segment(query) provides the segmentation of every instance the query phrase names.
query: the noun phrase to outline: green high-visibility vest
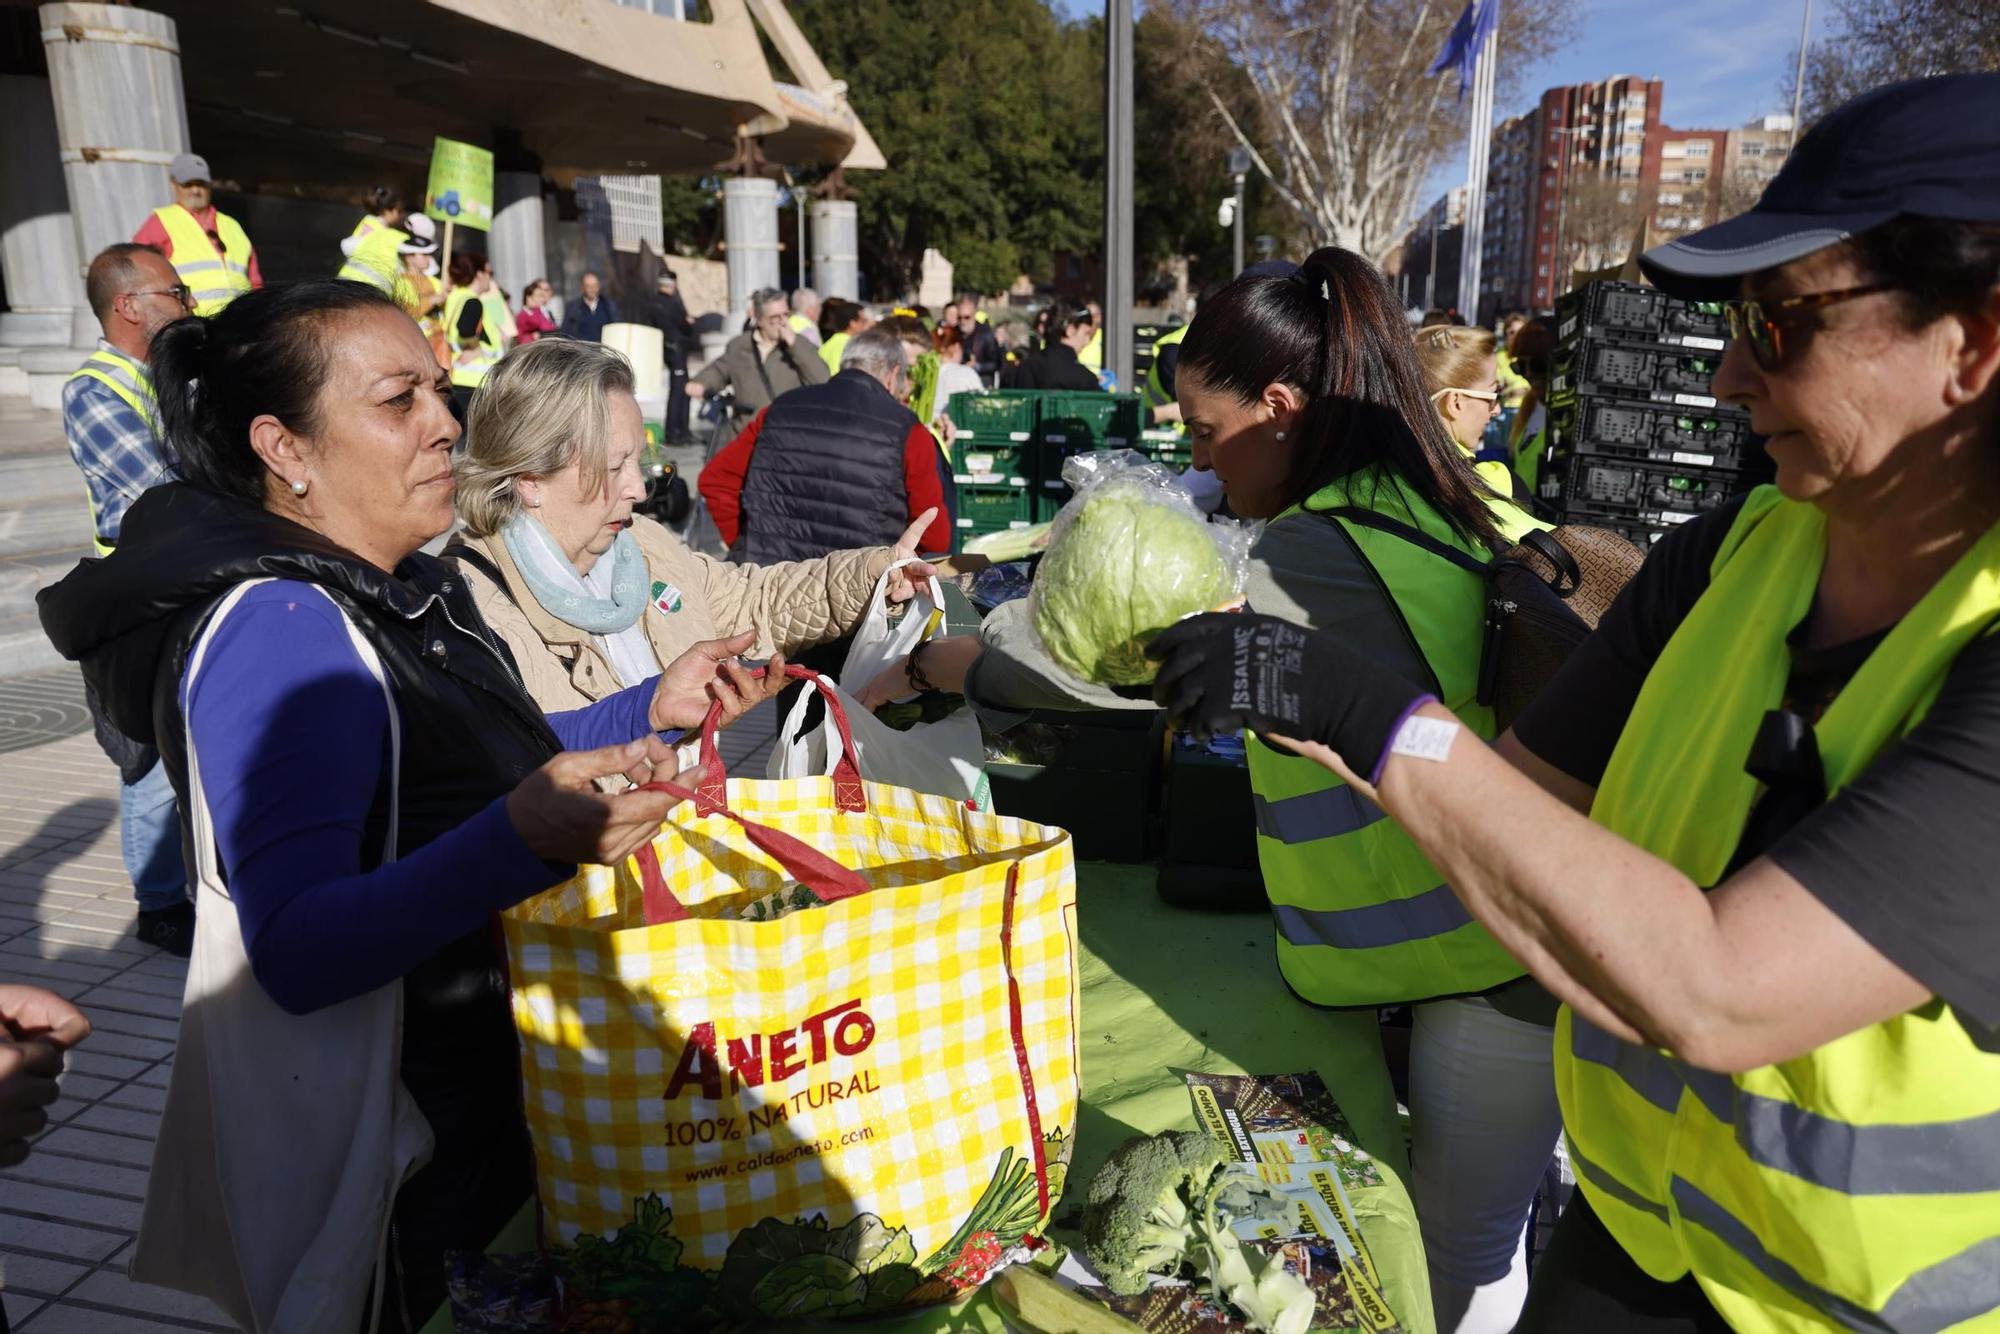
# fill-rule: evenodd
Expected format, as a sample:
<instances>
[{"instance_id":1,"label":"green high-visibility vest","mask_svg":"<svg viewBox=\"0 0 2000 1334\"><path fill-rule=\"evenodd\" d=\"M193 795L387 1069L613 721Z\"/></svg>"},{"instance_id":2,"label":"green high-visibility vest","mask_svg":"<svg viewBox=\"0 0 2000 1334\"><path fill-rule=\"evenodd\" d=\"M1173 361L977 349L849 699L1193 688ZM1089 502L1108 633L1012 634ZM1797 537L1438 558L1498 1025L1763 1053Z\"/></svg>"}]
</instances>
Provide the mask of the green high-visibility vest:
<instances>
[{"instance_id":1,"label":"green high-visibility vest","mask_svg":"<svg viewBox=\"0 0 2000 1334\"><path fill-rule=\"evenodd\" d=\"M101 348L92 353L68 379L90 378L102 383L134 410L157 436L157 405L148 367L115 349ZM94 550L100 557L112 554L114 543L102 537L95 496L87 490L86 495L92 521Z\"/></svg>"},{"instance_id":2,"label":"green high-visibility vest","mask_svg":"<svg viewBox=\"0 0 2000 1334\"><path fill-rule=\"evenodd\" d=\"M348 255L336 276L342 279L367 283L385 292L393 292L402 265L399 247L409 240L409 234L369 216L358 222L353 235L360 238L355 250Z\"/></svg>"},{"instance_id":3,"label":"green high-visibility vest","mask_svg":"<svg viewBox=\"0 0 2000 1334\"><path fill-rule=\"evenodd\" d=\"M1696 1069L1662 1052L1621 1041L1563 1008L1556 1028L1556 1082L1578 1182L1605 1225L1646 1273L1667 1282L1691 1272L1732 1329L1754 1334L1816 1330L1923 1331L2000 1329L2000 1057L1976 1045L1948 1004L1936 998L1908 1013L1840 1037L1790 1061L1730 1076ZM1743 767L1764 713L1781 705L1791 661L1785 637L1808 614L1826 553L1825 515L1764 487L1749 496L1712 566L1712 580L1649 672L1594 799L1592 819L1712 887L1731 863L1761 785ZM1828 792L1839 792L1924 716L1958 654L2000 622L2000 526L1978 541L1879 644L1814 727Z\"/></svg>"},{"instance_id":4,"label":"green high-visibility vest","mask_svg":"<svg viewBox=\"0 0 2000 1334\"><path fill-rule=\"evenodd\" d=\"M1161 349L1182 343L1191 325L1182 324L1155 339L1152 363L1149 367L1143 388L1144 405L1150 409L1175 401L1175 395L1167 391L1159 373Z\"/></svg>"},{"instance_id":5,"label":"green high-visibility vest","mask_svg":"<svg viewBox=\"0 0 2000 1334\"><path fill-rule=\"evenodd\" d=\"M1469 914L1424 853L1383 810L1317 764L1254 740L1248 749L1260 866L1276 924L1278 965L1290 986L1308 1001L1335 1006L1378 1005L1484 991L1520 976L1524 970ZM1486 590L1482 578L1391 533L1314 513L1349 506L1377 511L1484 561L1491 556L1457 534L1437 511L1395 479L1374 473L1333 483L1275 521L1279 523L1340 523L1389 595L1431 672L1439 699L1484 740L1496 734L1493 712L1475 702L1485 620ZM1495 495L1487 500L1496 522L1510 540L1542 524Z\"/></svg>"}]
</instances>

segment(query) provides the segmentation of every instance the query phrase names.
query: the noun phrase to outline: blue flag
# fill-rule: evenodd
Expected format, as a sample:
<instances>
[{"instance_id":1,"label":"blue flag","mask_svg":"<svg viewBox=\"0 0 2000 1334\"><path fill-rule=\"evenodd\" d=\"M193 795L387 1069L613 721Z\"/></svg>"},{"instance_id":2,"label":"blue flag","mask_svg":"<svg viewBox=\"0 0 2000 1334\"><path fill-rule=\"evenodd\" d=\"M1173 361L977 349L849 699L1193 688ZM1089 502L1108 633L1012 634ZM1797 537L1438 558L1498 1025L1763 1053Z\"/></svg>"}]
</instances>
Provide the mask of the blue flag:
<instances>
[{"instance_id":1,"label":"blue flag","mask_svg":"<svg viewBox=\"0 0 2000 1334\"><path fill-rule=\"evenodd\" d=\"M1492 34L1498 15L1498 0L1468 0L1466 7L1452 28L1444 46L1426 73L1435 75L1455 66L1458 72L1459 84L1459 97L1462 101L1473 80L1475 66L1481 46Z\"/></svg>"}]
</instances>

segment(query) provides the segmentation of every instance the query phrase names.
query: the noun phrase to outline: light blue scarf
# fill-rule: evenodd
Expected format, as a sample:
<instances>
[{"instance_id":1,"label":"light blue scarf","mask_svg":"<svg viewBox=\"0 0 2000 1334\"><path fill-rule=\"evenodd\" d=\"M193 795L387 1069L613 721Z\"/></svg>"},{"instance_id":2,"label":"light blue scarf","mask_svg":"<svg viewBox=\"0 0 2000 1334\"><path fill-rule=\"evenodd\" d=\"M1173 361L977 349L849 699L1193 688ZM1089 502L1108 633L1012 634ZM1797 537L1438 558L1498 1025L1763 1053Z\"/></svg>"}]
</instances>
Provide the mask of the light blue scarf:
<instances>
[{"instance_id":1,"label":"light blue scarf","mask_svg":"<svg viewBox=\"0 0 2000 1334\"><path fill-rule=\"evenodd\" d=\"M600 636L617 634L637 624L648 602L649 587L647 562L629 528L620 533L607 557L613 561L610 598L593 596L569 559L539 521L523 511L504 526L501 532L503 543L533 596L545 611L570 626Z\"/></svg>"}]
</instances>

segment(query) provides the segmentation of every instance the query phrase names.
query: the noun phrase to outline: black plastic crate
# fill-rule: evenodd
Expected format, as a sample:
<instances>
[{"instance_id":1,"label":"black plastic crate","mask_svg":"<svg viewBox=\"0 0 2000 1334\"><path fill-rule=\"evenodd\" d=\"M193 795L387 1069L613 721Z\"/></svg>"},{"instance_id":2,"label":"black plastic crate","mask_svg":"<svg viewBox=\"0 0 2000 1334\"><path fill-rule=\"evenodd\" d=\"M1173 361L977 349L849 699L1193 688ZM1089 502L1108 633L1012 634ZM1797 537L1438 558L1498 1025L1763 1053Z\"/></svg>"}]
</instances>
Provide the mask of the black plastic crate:
<instances>
[{"instance_id":1,"label":"black plastic crate","mask_svg":"<svg viewBox=\"0 0 2000 1334\"><path fill-rule=\"evenodd\" d=\"M1719 507L1747 488L1745 480L1736 470L1698 469L1572 454L1563 479L1561 507L1564 522L1609 522L1625 527L1668 528Z\"/></svg>"},{"instance_id":2,"label":"black plastic crate","mask_svg":"<svg viewBox=\"0 0 2000 1334\"><path fill-rule=\"evenodd\" d=\"M1682 407L1714 409L1720 405L1712 392L1712 379L1722 357L1720 352L1603 341L1588 341L1574 345L1568 358L1559 358L1550 379L1550 402L1553 407L1565 407L1588 395L1625 397Z\"/></svg>"},{"instance_id":3,"label":"black plastic crate","mask_svg":"<svg viewBox=\"0 0 2000 1334\"><path fill-rule=\"evenodd\" d=\"M1719 302L1686 302L1649 287L1623 282L1593 282L1568 293L1558 300L1555 332L1559 342L1580 338L1608 337L1647 342L1692 338L1714 340L1714 349L1719 351L1728 336L1726 320Z\"/></svg>"},{"instance_id":4,"label":"black plastic crate","mask_svg":"<svg viewBox=\"0 0 2000 1334\"><path fill-rule=\"evenodd\" d=\"M1705 409L1586 394L1568 406L1551 412L1550 441L1552 452L1670 464L1681 467L1743 469L1758 450L1745 412L1729 405Z\"/></svg>"},{"instance_id":5,"label":"black plastic crate","mask_svg":"<svg viewBox=\"0 0 2000 1334\"><path fill-rule=\"evenodd\" d=\"M1164 742L1164 715L1156 711L1129 710L1089 714L1038 712L1005 735L1031 753L1036 763L989 761L986 767L996 813L1066 828L1071 834L1077 859L1135 863L1151 861L1157 850L1157 820Z\"/></svg>"}]
</instances>

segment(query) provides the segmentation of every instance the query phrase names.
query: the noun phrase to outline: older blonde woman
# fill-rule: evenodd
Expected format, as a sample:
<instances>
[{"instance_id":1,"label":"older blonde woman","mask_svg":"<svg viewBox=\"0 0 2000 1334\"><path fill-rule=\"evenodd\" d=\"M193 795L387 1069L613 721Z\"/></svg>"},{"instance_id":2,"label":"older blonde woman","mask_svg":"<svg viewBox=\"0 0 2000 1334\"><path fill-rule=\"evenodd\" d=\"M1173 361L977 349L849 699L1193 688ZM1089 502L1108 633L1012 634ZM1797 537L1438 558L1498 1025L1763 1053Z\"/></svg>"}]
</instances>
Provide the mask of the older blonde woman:
<instances>
[{"instance_id":1,"label":"older blonde woman","mask_svg":"<svg viewBox=\"0 0 2000 1334\"><path fill-rule=\"evenodd\" d=\"M508 644L529 694L547 711L576 708L655 675L685 649L729 629L757 634L750 656L788 655L839 638L860 622L881 573L896 559L915 555L914 544L933 516L921 515L897 546L850 550L807 561L760 566L725 563L691 551L663 526L633 512L646 490L639 464L645 438L630 366L620 354L592 341L546 339L514 350L491 372L471 406L458 471L458 511L465 529L450 550L488 623ZM910 595L900 571L889 592L897 601ZM920 579L933 571L920 563L903 568Z\"/></svg>"}]
</instances>

